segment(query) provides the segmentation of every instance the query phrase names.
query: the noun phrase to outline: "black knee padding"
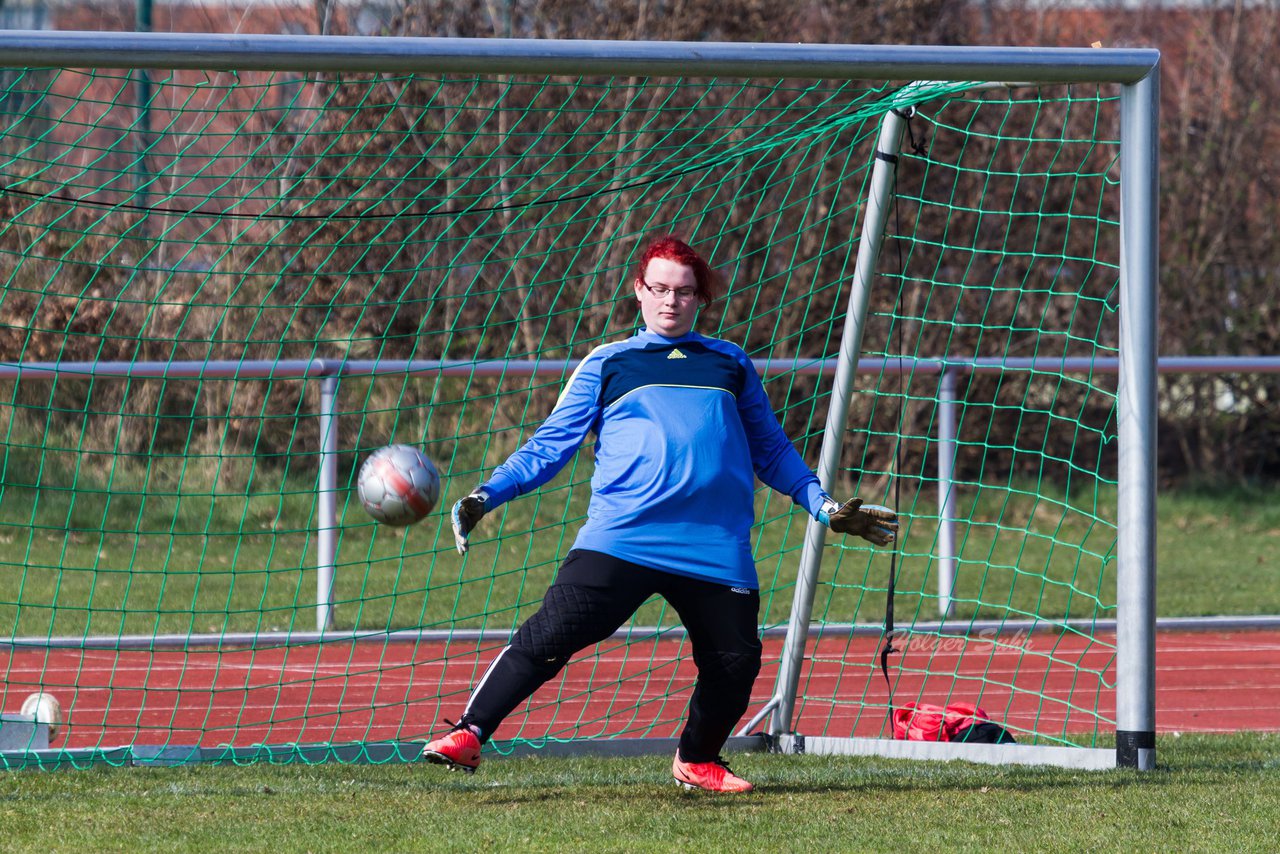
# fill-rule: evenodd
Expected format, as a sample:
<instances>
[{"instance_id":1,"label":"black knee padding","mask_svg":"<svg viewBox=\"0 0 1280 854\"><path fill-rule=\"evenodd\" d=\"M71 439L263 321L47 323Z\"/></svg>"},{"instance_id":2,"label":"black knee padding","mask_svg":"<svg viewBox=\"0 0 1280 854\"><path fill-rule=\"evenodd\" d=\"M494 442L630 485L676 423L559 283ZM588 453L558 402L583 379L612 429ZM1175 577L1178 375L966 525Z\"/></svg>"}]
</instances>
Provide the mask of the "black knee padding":
<instances>
[{"instance_id":1,"label":"black knee padding","mask_svg":"<svg viewBox=\"0 0 1280 854\"><path fill-rule=\"evenodd\" d=\"M749 686L754 682L761 668L761 654L759 648L749 651L735 651L715 650L695 657L699 672L699 679L704 682L741 685L745 684Z\"/></svg>"},{"instance_id":2,"label":"black knee padding","mask_svg":"<svg viewBox=\"0 0 1280 854\"><path fill-rule=\"evenodd\" d=\"M518 629L511 642L511 646L520 650L530 658L539 662L560 661L559 667L563 666L574 653L611 635L617 627L610 615L601 615L592 606L589 592L572 585L553 585L547 591L541 608Z\"/></svg>"}]
</instances>

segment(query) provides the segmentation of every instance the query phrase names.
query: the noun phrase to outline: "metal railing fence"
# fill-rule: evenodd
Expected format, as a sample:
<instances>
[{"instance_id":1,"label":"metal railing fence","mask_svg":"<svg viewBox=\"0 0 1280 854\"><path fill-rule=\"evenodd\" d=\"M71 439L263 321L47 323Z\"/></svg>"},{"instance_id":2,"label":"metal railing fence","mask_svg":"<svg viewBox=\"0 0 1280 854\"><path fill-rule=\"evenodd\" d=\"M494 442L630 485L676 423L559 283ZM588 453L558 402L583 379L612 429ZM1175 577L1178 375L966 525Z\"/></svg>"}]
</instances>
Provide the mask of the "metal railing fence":
<instances>
[{"instance_id":1,"label":"metal railing fence","mask_svg":"<svg viewBox=\"0 0 1280 854\"><path fill-rule=\"evenodd\" d=\"M318 483L316 631L332 630L334 573L337 565L339 389L341 378L389 375L432 376L531 376L539 374L568 377L579 360L335 360L313 359L269 361L73 362L0 363L0 380L70 377L185 380L228 379L318 380L321 384L319 411L320 438ZM861 358L856 372L866 375L938 375L936 451L938 524L935 559L938 566L938 616L950 617L957 564L955 463L962 401L958 394L959 381L964 375L1018 372L1089 374L1118 374L1118 358ZM1280 356L1222 357L1169 356L1156 360L1159 374L1261 374L1280 373ZM764 377L788 374L830 377L835 374L837 359L756 359L753 364Z\"/></svg>"}]
</instances>

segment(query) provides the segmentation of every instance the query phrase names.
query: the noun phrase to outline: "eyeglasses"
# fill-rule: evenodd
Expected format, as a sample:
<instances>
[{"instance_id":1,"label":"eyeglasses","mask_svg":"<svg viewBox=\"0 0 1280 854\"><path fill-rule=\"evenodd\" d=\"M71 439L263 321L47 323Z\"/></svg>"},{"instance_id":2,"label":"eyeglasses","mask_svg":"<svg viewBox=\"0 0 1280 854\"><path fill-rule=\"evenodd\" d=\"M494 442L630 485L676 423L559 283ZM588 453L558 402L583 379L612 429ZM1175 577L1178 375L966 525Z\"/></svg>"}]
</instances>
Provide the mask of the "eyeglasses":
<instances>
[{"instance_id":1,"label":"eyeglasses","mask_svg":"<svg viewBox=\"0 0 1280 854\"><path fill-rule=\"evenodd\" d=\"M679 301L687 301L694 298L697 294L696 288L673 288L663 285L651 285L642 280L640 284L656 298L662 299L673 293Z\"/></svg>"}]
</instances>

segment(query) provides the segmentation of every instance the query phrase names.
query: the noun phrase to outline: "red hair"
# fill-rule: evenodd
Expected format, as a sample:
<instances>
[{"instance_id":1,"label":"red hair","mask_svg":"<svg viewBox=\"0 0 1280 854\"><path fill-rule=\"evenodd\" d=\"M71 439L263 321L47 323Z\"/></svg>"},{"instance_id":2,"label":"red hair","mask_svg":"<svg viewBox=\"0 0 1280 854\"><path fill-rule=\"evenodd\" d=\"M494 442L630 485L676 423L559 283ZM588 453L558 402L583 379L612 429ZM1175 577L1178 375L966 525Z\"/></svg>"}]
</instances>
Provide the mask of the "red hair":
<instances>
[{"instance_id":1,"label":"red hair","mask_svg":"<svg viewBox=\"0 0 1280 854\"><path fill-rule=\"evenodd\" d=\"M718 278L707 262L689 245L674 235L669 234L654 239L649 243L640 257L636 272L636 279L642 282L650 261L656 258L665 259L690 268L693 272L696 283L696 294L701 304L705 307L715 299L718 285Z\"/></svg>"}]
</instances>

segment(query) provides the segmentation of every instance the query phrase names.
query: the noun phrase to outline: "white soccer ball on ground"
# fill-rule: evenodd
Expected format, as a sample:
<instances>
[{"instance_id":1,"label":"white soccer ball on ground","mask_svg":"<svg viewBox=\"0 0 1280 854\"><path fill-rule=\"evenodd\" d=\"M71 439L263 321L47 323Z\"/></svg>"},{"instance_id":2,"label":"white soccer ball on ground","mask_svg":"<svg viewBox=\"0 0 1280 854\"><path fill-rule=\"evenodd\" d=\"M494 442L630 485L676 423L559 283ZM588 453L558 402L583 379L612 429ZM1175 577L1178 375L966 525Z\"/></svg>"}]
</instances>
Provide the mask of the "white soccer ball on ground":
<instances>
[{"instance_id":1,"label":"white soccer ball on ground","mask_svg":"<svg viewBox=\"0 0 1280 854\"><path fill-rule=\"evenodd\" d=\"M358 495L363 507L378 522L393 526L406 526L417 522L429 514L438 501L440 493L440 476L434 464L417 448L402 444L394 444L377 449L368 456L360 468L357 481Z\"/></svg>"},{"instance_id":2,"label":"white soccer ball on ground","mask_svg":"<svg viewBox=\"0 0 1280 854\"><path fill-rule=\"evenodd\" d=\"M55 738L62 724L62 708L56 697L48 693L40 692L31 694L23 701L20 714L24 716L31 717L39 724L46 724L48 728L48 735L50 742Z\"/></svg>"}]
</instances>

